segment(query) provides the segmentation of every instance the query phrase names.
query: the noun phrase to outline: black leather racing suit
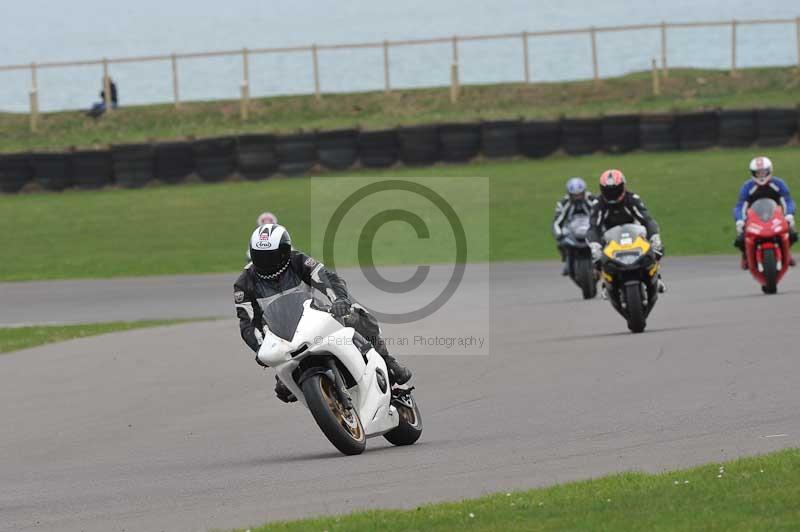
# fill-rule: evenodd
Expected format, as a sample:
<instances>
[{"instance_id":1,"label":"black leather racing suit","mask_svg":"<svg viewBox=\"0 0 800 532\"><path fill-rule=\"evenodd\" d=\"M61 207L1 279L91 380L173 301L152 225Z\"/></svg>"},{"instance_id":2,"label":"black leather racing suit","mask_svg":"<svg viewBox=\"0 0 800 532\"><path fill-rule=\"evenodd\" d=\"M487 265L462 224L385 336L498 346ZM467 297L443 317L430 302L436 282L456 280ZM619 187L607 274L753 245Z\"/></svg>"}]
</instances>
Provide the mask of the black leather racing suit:
<instances>
[{"instance_id":1,"label":"black leather racing suit","mask_svg":"<svg viewBox=\"0 0 800 532\"><path fill-rule=\"evenodd\" d=\"M638 223L646 228L648 238L660 232L659 226L650 214L640 197L627 190L623 199L615 204L608 203L606 199L601 196L593 207L590 219L590 227L587 233L587 241L603 244L602 239L604 233L611 228L628 223Z\"/></svg>"},{"instance_id":2,"label":"black leather racing suit","mask_svg":"<svg viewBox=\"0 0 800 532\"><path fill-rule=\"evenodd\" d=\"M288 292L303 291L313 297L316 291L320 292L332 302L342 298L351 300L346 284L335 272L326 268L323 264L299 251L292 250L288 267L274 279L266 279L257 274L252 264L247 265L234 284L234 301L242 338L251 349L257 353L263 339L262 332L264 327L261 304ZM389 354L381 335L377 320L362 307L355 305L353 309L354 317L348 321L347 325L351 326L362 336L372 343L378 353L388 362Z\"/></svg>"}]
</instances>

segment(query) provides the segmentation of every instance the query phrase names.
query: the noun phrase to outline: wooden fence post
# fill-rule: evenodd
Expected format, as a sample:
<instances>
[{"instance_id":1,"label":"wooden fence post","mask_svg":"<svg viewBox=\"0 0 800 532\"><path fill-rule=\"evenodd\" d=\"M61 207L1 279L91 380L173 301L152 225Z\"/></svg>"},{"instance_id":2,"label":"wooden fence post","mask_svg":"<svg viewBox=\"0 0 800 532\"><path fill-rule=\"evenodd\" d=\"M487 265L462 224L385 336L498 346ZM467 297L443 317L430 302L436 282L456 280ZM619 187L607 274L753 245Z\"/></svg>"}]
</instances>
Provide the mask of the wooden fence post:
<instances>
[{"instance_id":1,"label":"wooden fence post","mask_svg":"<svg viewBox=\"0 0 800 532\"><path fill-rule=\"evenodd\" d=\"M662 63L663 75L665 79L669 77L668 57L667 44L667 26L666 22L662 22L661 27L661 59Z\"/></svg>"},{"instance_id":2,"label":"wooden fence post","mask_svg":"<svg viewBox=\"0 0 800 532\"><path fill-rule=\"evenodd\" d=\"M796 29L797 49L797 61L798 69L800 69L800 16L796 18Z\"/></svg>"},{"instance_id":3,"label":"wooden fence post","mask_svg":"<svg viewBox=\"0 0 800 532\"><path fill-rule=\"evenodd\" d=\"M38 82L37 67L36 63L31 63L31 90L29 93L30 115L30 128L33 133L37 132L38 128L38 116L39 112L38 95Z\"/></svg>"},{"instance_id":4,"label":"wooden fence post","mask_svg":"<svg viewBox=\"0 0 800 532\"><path fill-rule=\"evenodd\" d=\"M175 53L172 53L171 56L172 78L173 92L174 103L175 109L180 109L179 82L178 75L177 58Z\"/></svg>"},{"instance_id":5,"label":"wooden fence post","mask_svg":"<svg viewBox=\"0 0 800 532\"><path fill-rule=\"evenodd\" d=\"M652 72L653 94L655 96L660 96L661 92L660 85L659 72L657 59L653 58L652 61Z\"/></svg>"},{"instance_id":6,"label":"wooden fence post","mask_svg":"<svg viewBox=\"0 0 800 532\"><path fill-rule=\"evenodd\" d=\"M319 71L319 65L318 58L317 45L313 44L311 48L312 52L313 73L314 77L315 95L316 100L319 101L321 98L320 84Z\"/></svg>"},{"instance_id":7,"label":"wooden fence post","mask_svg":"<svg viewBox=\"0 0 800 532\"><path fill-rule=\"evenodd\" d=\"M243 48L242 53L242 58L243 78L240 89L241 95L240 113L242 120L247 120L249 116L249 102L250 98L249 83L249 52L247 48Z\"/></svg>"},{"instance_id":8,"label":"wooden fence post","mask_svg":"<svg viewBox=\"0 0 800 532\"><path fill-rule=\"evenodd\" d=\"M460 93L459 68L458 45L458 37L453 35L452 42L452 53L451 76L450 99L452 104L458 101Z\"/></svg>"},{"instance_id":9,"label":"wooden fence post","mask_svg":"<svg viewBox=\"0 0 800 532\"><path fill-rule=\"evenodd\" d=\"M384 40L383 43L383 56L384 74L385 94L391 94L390 73L389 46L388 41Z\"/></svg>"},{"instance_id":10,"label":"wooden fence post","mask_svg":"<svg viewBox=\"0 0 800 532\"><path fill-rule=\"evenodd\" d=\"M596 31L595 27L591 27L590 29L592 56L593 74L593 78L596 84L599 80L599 75L598 56L597 52Z\"/></svg>"},{"instance_id":11,"label":"wooden fence post","mask_svg":"<svg viewBox=\"0 0 800 532\"><path fill-rule=\"evenodd\" d=\"M732 28L731 37L731 77L738 77L737 66L737 30L738 22L734 19L731 24L731 30Z\"/></svg>"},{"instance_id":12,"label":"wooden fence post","mask_svg":"<svg viewBox=\"0 0 800 532\"><path fill-rule=\"evenodd\" d=\"M526 84L529 84L531 80L530 77L529 49L528 34L529 32L525 31L522 34L523 49L524 71L524 79Z\"/></svg>"},{"instance_id":13,"label":"wooden fence post","mask_svg":"<svg viewBox=\"0 0 800 532\"><path fill-rule=\"evenodd\" d=\"M108 61L105 57L103 60L103 88L104 96L105 112L110 113L113 111L112 97L111 92L111 79L109 73Z\"/></svg>"}]
</instances>

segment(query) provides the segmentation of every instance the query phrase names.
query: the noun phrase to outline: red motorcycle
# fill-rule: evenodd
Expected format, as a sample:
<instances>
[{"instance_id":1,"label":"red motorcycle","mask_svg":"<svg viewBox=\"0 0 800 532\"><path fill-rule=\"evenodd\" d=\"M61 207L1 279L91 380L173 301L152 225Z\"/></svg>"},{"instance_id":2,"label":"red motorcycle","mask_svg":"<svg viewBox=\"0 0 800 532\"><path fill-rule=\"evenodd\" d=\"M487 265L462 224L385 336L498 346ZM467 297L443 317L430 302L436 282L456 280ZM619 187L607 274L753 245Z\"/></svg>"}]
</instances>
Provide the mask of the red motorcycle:
<instances>
[{"instance_id":1,"label":"red motorcycle","mask_svg":"<svg viewBox=\"0 0 800 532\"><path fill-rule=\"evenodd\" d=\"M745 240L745 252L749 269L753 277L762 287L762 291L766 294L776 294L777 286L789 268L791 259L790 250L790 230L789 225L784 216L783 210L773 199L763 198L756 201L748 210L744 228Z\"/></svg>"}]
</instances>

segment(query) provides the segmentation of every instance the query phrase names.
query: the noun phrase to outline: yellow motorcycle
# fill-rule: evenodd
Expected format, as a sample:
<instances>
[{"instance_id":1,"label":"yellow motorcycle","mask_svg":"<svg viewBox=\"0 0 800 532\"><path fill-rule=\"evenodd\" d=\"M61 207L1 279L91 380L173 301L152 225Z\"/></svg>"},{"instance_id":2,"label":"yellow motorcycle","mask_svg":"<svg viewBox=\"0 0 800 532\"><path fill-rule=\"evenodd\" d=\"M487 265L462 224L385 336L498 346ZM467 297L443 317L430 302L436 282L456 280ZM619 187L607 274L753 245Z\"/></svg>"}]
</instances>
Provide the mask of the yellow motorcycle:
<instances>
[{"instance_id":1,"label":"yellow motorcycle","mask_svg":"<svg viewBox=\"0 0 800 532\"><path fill-rule=\"evenodd\" d=\"M646 229L638 224L626 224L609 229L602 238L605 243L601 260L601 274L607 296L615 310L626 319L629 330L634 333L642 333L646 326L646 321L658 298L658 274L660 265L648 239Z\"/></svg>"}]
</instances>

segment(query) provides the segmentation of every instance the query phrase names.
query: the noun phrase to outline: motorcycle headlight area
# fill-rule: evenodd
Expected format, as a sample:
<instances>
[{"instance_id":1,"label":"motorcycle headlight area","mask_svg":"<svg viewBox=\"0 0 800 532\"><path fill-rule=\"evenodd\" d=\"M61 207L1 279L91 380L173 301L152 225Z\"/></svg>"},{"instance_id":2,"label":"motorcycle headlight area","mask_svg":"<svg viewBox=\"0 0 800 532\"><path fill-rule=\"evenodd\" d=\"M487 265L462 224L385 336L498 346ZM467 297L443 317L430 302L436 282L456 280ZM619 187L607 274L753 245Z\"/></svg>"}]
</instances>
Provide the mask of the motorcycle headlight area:
<instances>
[{"instance_id":1,"label":"motorcycle headlight area","mask_svg":"<svg viewBox=\"0 0 800 532\"><path fill-rule=\"evenodd\" d=\"M642 251L638 249L634 250L628 250L615 252L613 255L613 259L618 262L624 265L631 265L635 263L642 255Z\"/></svg>"}]
</instances>

